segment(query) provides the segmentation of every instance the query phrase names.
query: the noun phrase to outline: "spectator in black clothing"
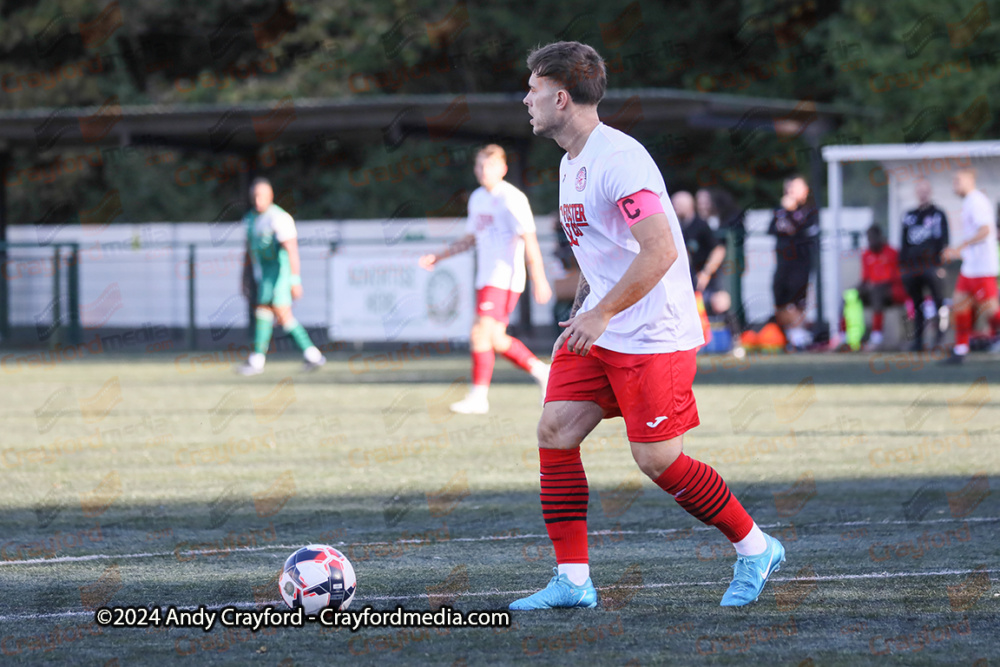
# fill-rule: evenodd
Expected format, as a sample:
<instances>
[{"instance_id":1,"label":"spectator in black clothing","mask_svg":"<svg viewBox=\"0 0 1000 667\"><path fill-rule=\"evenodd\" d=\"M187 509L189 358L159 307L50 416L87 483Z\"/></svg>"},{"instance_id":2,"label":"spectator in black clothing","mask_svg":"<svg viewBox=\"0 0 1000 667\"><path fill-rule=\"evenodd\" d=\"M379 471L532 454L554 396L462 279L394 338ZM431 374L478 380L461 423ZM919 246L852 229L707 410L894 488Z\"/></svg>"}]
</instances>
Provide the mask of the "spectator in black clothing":
<instances>
[{"instance_id":1,"label":"spectator in black clothing","mask_svg":"<svg viewBox=\"0 0 1000 667\"><path fill-rule=\"evenodd\" d=\"M901 276L905 289L914 306L914 337L912 351L923 350L923 337L926 320L923 308L925 289L934 301L936 315L932 319L936 345L940 345L943 338L940 316L943 304L943 280L945 273L942 263L942 252L949 244L949 229L946 214L931 202L931 183L922 176L915 182L915 192L919 206L905 214L902 221L902 240L899 258Z\"/></svg>"},{"instance_id":2,"label":"spectator in black clothing","mask_svg":"<svg viewBox=\"0 0 1000 667\"><path fill-rule=\"evenodd\" d=\"M695 208L697 217L707 222L721 242L725 242L727 236L731 237L736 247L742 248L746 236L745 225L745 209L741 209L727 191L720 188L702 188L697 191L695 197ZM739 272L741 276L744 269L741 265ZM738 258L730 258L734 261Z\"/></svg>"},{"instance_id":3,"label":"spectator in black clothing","mask_svg":"<svg viewBox=\"0 0 1000 667\"><path fill-rule=\"evenodd\" d=\"M688 252L692 281L695 291L705 292L710 286L718 288L717 272L725 257L725 245L720 243L707 221L697 215L695 211L695 201L688 191L675 192L671 198L672 204L679 220ZM728 308L728 299L724 305Z\"/></svg>"},{"instance_id":4,"label":"spectator in black clothing","mask_svg":"<svg viewBox=\"0 0 1000 667\"><path fill-rule=\"evenodd\" d=\"M713 188L709 191L711 198L711 205L713 213L719 218L719 229L733 234L738 243L742 243L742 240L745 236L745 209L740 208L732 196L726 190Z\"/></svg>"},{"instance_id":5,"label":"spectator in black clothing","mask_svg":"<svg viewBox=\"0 0 1000 667\"><path fill-rule=\"evenodd\" d=\"M711 215L717 218L719 225L716 234L721 243L727 244L727 248L733 248L733 256L727 258L721 271L721 279L723 288L733 289L735 281L740 281L745 270L744 251L746 234L745 223L746 209L740 208L733 197L726 190L719 188L709 190L699 190L699 192L709 192ZM742 303L736 303L728 310L732 317L731 330L736 337L742 330L742 319L738 311L742 311Z\"/></svg>"},{"instance_id":6,"label":"spectator in black clothing","mask_svg":"<svg viewBox=\"0 0 1000 667\"><path fill-rule=\"evenodd\" d=\"M708 314L724 315L732 338L734 355L743 356L738 323L734 322L731 311L731 298L722 279L719 269L722 265L726 255L726 245L717 236L706 221L696 213L696 200L688 191L678 191L670 198L679 221L688 253L693 285L695 290L702 293Z\"/></svg>"},{"instance_id":7,"label":"spectator in black clothing","mask_svg":"<svg viewBox=\"0 0 1000 667\"><path fill-rule=\"evenodd\" d=\"M719 217L715 209L713 199L712 192L706 188L701 188L696 191L695 196L695 213L697 217L705 221L712 230L718 229L720 225Z\"/></svg>"},{"instance_id":8,"label":"spectator in black clothing","mask_svg":"<svg viewBox=\"0 0 1000 667\"><path fill-rule=\"evenodd\" d=\"M773 290L776 322L781 327L790 346L797 349L803 349L812 343L812 336L805 327L805 308L813 256L816 251L819 229L819 214L811 199L809 186L804 177L796 174L786 179L780 208L776 209L768 232L776 237L776 268L773 280Z\"/></svg>"}]
</instances>

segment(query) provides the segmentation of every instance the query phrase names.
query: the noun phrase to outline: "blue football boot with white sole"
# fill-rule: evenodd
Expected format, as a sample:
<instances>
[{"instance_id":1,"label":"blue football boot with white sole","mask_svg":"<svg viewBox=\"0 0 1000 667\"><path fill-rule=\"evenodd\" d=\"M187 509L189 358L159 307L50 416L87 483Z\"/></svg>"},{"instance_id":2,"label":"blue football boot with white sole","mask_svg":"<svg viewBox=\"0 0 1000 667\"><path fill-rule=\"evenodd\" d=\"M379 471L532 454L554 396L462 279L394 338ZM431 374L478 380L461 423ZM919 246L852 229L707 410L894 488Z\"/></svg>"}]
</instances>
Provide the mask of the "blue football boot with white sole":
<instances>
[{"instance_id":1,"label":"blue football boot with white sole","mask_svg":"<svg viewBox=\"0 0 1000 667\"><path fill-rule=\"evenodd\" d=\"M509 605L510 610L528 610L562 608L593 608L597 606L597 592L589 577L581 586L574 585L565 574L558 574L558 568L553 568L554 576L544 589L525 598L519 599Z\"/></svg>"},{"instance_id":2,"label":"blue football boot with white sole","mask_svg":"<svg viewBox=\"0 0 1000 667\"><path fill-rule=\"evenodd\" d=\"M743 606L757 600L771 574L779 570L781 565L785 560L785 551L783 545L776 539L766 534L767 549L761 554L754 556L738 556L734 569L734 577L719 606Z\"/></svg>"}]
</instances>

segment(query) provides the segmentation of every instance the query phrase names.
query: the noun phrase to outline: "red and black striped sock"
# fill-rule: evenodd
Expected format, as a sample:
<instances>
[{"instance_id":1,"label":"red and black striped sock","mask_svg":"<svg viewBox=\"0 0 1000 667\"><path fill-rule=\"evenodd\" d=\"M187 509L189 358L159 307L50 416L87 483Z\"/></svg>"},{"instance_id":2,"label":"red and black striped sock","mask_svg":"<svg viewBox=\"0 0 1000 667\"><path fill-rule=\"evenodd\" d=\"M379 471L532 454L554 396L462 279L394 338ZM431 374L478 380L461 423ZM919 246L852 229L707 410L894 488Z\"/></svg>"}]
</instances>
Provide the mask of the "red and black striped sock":
<instances>
[{"instance_id":1,"label":"red and black striped sock","mask_svg":"<svg viewBox=\"0 0 1000 667\"><path fill-rule=\"evenodd\" d=\"M543 515L548 533L554 547L557 563L588 563L587 510L589 499L589 488L581 459L579 447L567 450L540 448L541 489L540 494Z\"/></svg>"},{"instance_id":2,"label":"red and black striped sock","mask_svg":"<svg viewBox=\"0 0 1000 667\"><path fill-rule=\"evenodd\" d=\"M654 482L662 489L673 496L682 508L701 522L715 526L734 544L748 535L754 524L753 520L733 494L719 474L710 466L681 453L678 459Z\"/></svg>"}]
</instances>

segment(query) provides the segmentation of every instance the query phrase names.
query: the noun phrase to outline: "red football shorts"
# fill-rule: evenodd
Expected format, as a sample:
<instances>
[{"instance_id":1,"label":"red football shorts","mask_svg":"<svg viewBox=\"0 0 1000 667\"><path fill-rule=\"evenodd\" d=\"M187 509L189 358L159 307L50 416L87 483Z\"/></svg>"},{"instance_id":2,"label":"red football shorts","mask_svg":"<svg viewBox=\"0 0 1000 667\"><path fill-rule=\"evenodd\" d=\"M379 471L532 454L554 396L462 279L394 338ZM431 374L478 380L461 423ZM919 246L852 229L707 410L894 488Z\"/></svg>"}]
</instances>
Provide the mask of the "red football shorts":
<instances>
[{"instance_id":1,"label":"red football shorts","mask_svg":"<svg viewBox=\"0 0 1000 667\"><path fill-rule=\"evenodd\" d=\"M477 316L488 316L504 324L508 324L511 315L520 296L520 293L492 286L486 286L477 290L477 301L476 312Z\"/></svg>"},{"instance_id":2,"label":"red football shorts","mask_svg":"<svg viewBox=\"0 0 1000 667\"><path fill-rule=\"evenodd\" d=\"M981 277L973 278L965 276L960 273L955 286L955 292L963 292L972 295L977 302L984 302L990 299L998 297L998 286L996 277Z\"/></svg>"},{"instance_id":3,"label":"red football shorts","mask_svg":"<svg viewBox=\"0 0 1000 667\"><path fill-rule=\"evenodd\" d=\"M605 410L604 418L622 416L626 423L628 439L633 442L656 442L672 439L699 425L700 421L692 387L696 371L696 350L649 354L626 354L593 346L586 357L568 351L565 343L553 358L545 397L545 401L587 401L596 403Z\"/></svg>"}]
</instances>

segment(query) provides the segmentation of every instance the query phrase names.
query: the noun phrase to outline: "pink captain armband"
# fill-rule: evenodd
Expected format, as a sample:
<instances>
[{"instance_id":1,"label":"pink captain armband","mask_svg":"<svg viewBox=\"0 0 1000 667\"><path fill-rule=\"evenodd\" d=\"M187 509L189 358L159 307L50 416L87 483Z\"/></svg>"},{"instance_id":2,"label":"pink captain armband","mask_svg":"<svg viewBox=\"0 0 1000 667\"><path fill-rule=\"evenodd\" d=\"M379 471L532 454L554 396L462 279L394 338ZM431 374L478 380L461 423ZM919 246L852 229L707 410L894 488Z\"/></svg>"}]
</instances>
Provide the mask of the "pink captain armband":
<instances>
[{"instance_id":1,"label":"pink captain armband","mask_svg":"<svg viewBox=\"0 0 1000 667\"><path fill-rule=\"evenodd\" d=\"M644 189L618 200L617 204L624 217L629 227L650 216L659 213L665 213L659 196L650 191Z\"/></svg>"}]
</instances>

